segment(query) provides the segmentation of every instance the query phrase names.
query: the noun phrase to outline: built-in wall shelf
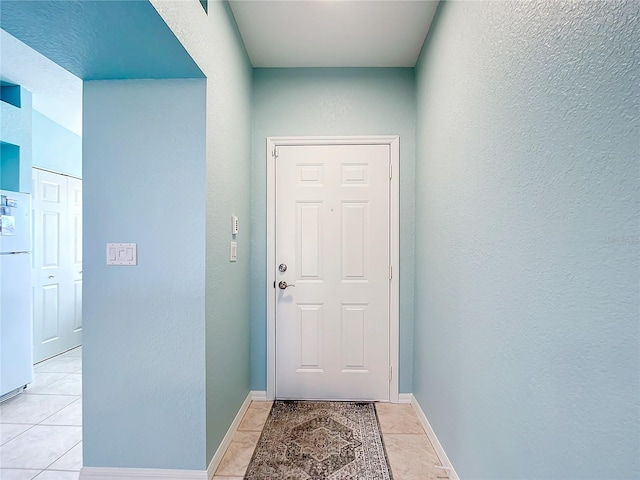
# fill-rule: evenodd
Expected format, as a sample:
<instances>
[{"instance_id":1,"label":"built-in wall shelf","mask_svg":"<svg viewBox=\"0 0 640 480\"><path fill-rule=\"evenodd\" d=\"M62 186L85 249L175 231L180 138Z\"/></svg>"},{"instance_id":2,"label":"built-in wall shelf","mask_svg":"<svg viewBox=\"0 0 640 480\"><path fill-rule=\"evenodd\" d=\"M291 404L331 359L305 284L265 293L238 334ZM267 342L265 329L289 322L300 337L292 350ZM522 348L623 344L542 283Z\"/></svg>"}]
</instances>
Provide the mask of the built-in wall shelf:
<instances>
[{"instance_id":1,"label":"built-in wall shelf","mask_svg":"<svg viewBox=\"0 0 640 480\"><path fill-rule=\"evenodd\" d=\"M5 190L20 191L20 147L11 143L0 142L0 189Z\"/></svg>"},{"instance_id":2,"label":"built-in wall shelf","mask_svg":"<svg viewBox=\"0 0 640 480\"><path fill-rule=\"evenodd\" d=\"M0 140L0 189L15 191L20 191L20 146ZM21 108L21 88L20 86L0 81L0 101L13 107L17 108ZM4 139L2 133L0 133L0 138Z\"/></svg>"},{"instance_id":3,"label":"built-in wall shelf","mask_svg":"<svg viewBox=\"0 0 640 480\"><path fill-rule=\"evenodd\" d=\"M6 83L4 82L0 82L0 101L10 104L18 108L21 108L21 90L20 86Z\"/></svg>"}]
</instances>

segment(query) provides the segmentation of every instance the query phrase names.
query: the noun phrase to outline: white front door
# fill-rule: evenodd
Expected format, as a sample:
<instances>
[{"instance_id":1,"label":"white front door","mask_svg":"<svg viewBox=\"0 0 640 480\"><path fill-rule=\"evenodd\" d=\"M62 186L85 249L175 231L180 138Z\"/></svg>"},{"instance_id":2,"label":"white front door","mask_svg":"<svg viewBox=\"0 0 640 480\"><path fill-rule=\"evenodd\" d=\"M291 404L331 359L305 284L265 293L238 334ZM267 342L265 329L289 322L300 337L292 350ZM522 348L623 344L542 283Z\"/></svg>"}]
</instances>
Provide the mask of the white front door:
<instances>
[{"instance_id":1,"label":"white front door","mask_svg":"<svg viewBox=\"0 0 640 480\"><path fill-rule=\"evenodd\" d=\"M390 364L390 145L333 145L305 146L278 146L276 164L276 245L275 249L276 311L276 397L284 399L382 400L389 400Z\"/></svg>"},{"instance_id":2,"label":"white front door","mask_svg":"<svg viewBox=\"0 0 640 480\"><path fill-rule=\"evenodd\" d=\"M34 362L38 362L63 352L81 344L82 318L81 314L82 286L81 276L82 270L82 180L34 168L33 173L33 259L34 266L33 285L33 318Z\"/></svg>"}]
</instances>

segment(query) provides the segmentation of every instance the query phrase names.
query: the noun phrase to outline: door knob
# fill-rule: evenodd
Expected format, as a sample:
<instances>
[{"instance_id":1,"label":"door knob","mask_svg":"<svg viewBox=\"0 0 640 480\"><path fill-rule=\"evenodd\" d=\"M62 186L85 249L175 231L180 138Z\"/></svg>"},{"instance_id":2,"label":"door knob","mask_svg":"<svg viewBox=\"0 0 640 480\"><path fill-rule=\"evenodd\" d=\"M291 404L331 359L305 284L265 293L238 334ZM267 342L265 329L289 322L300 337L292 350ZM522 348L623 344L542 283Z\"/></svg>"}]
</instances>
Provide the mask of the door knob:
<instances>
[{"instance_id":1,"label":"door knob","mask_svg":"<svg viewBox=\"0 0 640 480\"><path fill-rule=\"evenodd\" d=\"M280 281L278 285L280 289L284 290L289 287L295 287L295 285L287 284L287 282L285 281Z\"/></svg>"},{"instance_id":2,"label":"door knob","mask_svg":"<svg viewBox=\"0 0 640 480\"><path fill-rule=\"evenodd\" d=\"M278 268L278 270L282 273L286 272L287 270L287 265L285 264L280 264Z\"/></svg>"}]
</instances>

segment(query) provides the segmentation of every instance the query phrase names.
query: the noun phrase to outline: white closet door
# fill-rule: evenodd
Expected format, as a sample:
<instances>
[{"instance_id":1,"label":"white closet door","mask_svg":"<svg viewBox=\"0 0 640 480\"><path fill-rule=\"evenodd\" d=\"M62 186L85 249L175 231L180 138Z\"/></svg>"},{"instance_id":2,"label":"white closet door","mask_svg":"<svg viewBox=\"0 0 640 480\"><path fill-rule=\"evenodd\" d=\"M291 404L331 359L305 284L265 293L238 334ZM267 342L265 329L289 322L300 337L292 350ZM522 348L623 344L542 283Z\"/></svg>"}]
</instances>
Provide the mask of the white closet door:
<instances>
[{"instance_id":1,"label":"white closet door","mask_svg":"<svg viewBox=\"0 0 640 480\"><path fill-rule=\"evenodd\" d=\"M76 191L81 189L81 180L33 168L33 257L34 269L33 273L34 329L34 363L58 354L81 344L81 280L76 287L77 274L81 272L82 252L81 193L78 198ZM78 289L80 296L75 296Z\"/></svg>"},{"instance_id":2,"label":"white closet door","mask_svg":"<svg viewBox=\"0 0 640 480\"><path fill-rule=\"evenodd\" d=\"M70 264L72 280L72 312L73 322L69 324L70 345L75 346L80 345L82 341L82 268L82 234L83 230L82 215L82 180L68 176L68 231L70 235L71 264Z\"/></svg>"}]
</instances>

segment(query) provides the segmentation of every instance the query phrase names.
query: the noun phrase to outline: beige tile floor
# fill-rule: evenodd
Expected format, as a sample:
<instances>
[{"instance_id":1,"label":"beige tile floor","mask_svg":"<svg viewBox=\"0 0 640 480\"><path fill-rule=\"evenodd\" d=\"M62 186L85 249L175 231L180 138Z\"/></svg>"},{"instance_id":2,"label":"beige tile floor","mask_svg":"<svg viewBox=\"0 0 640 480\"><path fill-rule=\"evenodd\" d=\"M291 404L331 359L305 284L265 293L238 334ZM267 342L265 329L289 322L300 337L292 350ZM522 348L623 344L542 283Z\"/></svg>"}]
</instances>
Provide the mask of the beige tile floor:
<instances>
[{"instance_id":1,"label":"beige tile floor","mask_svg":"<svg viewBox=\"0 0 640 480\"><path fill-rule=\"evenodd\" d=\"M376 406L384 441L394 480L432 480L448 478L445 471L435 467L441 464L412 407L406 404L377 403ZM243 419L215 474L214 479L221 480L241 480L248 466L273 402L252 402Z\"/></svg>"},{"instance_id":2,"label":"beige tile floor","mask_svg":"<svg viewBox=\"0 0 640 480\"><path fill-rule=\"evenodd\" d=\"M5 480L78 480L82 462L82 348L80 347L34 366L34 382L19 396L0 404L0 479Z\"/></svg>"},{"instance_id":3,"label":"beige tile floor","mask_svg":"<svg viewBox=\"0 0 640 480\"><path fill-rule=\"evenodd\" d=\"M34 370L34 381L24 393L0 405L0 479L8 480L78 480L82 462L82 360L80 347L64 354L37 365ZM410 405L400 404L377 403L376 407L394 480L434 480L447 478L446 472L435 467L441 465L431 444ZM239 480L243 478L271 408L273 402L256 401L251 404L242 421L215 474L216 480Z\"/></svg>"}]
</instances>

